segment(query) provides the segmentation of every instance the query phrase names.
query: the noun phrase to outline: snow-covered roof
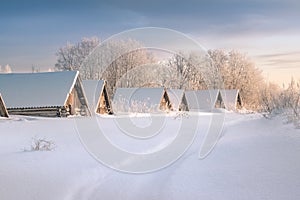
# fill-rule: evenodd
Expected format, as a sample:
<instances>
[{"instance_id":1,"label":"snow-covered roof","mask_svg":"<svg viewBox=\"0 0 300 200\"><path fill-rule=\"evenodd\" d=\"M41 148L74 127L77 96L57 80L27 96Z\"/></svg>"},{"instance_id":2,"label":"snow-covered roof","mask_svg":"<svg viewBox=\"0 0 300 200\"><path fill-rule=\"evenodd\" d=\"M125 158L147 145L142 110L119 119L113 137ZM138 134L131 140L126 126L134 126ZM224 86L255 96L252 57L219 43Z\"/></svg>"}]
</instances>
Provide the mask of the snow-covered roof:
<instances>
[{"instance_id":1,"label":"snow-covered roof","mask_svg":"<svg viewBox=\"0 0 300 200\"><path fill-rule=\"evenodd\" d=\"M97 105L99 102L100 95L104 88L105 82L104 80L84 80L82 81L84 90L88 103L88 104L91 109L92 110L96 110Z\"/></svg>"},{"instance_id":2,"label":"snow-covered roof","mask_svg":"<svg viewBox=\"0 0 300 200\"><path fill-rule=\"evenodd\" d=\"M232 89L230 90L222 90L220 91L224 102L225 108L229 110L235 110L236 108L239 92L239 90L237 89Z\"/></svg>"},{"instance_id":3,"label":"snow-covered roof","mask_svg":"<svg viewBox=\"0 0 300 200\"><path fill-rule=\"evenodd\" d=\"M184 95L184 90L180 89L167 89L167 91L169 96L170 102L171 103L173 108L176 110L178 110L180 105L182 101L182 99Z\"/></svg>"},{"instance_id":4,"label":"snow-covered roof","mask_svg":"<svg viewBox=\"0 0 300 200\"><path fill-rule=\"evenodd\" d=\"M162 99L165 92L165 88L117 88L113 100L113 105L114 111L115 113L130 112L142 112L140 113L154 112L159 111L159 107Z\"/></svg>"},{"instance_id":5,"label":"snow-covered roof","mask_svg":"<svg viewBox=\"0 0 300 200\"><path fill-rule=\"evenodd\" d=\"M198 110L209 111L213 109L214 109L216 103L218 98L219 92L219 90L197 90L195 91L186 91L185 94L189 108L189 110Z\"/></svg>"},{"instance_id":6,"label":"snow-covered roof","mask_svg":"<svg viewBox=\"0 0 300 200\"><path fill-rule=\"evenodd\" d=\"M7 108L42 107L60 106L64 106L69 94L74 86L78 76L79 72L77 71L63 71L61 72L55 72L33 73L22 73L0 74L0 88L3 98L5 99Z\"/></svg>"}]
</instances>

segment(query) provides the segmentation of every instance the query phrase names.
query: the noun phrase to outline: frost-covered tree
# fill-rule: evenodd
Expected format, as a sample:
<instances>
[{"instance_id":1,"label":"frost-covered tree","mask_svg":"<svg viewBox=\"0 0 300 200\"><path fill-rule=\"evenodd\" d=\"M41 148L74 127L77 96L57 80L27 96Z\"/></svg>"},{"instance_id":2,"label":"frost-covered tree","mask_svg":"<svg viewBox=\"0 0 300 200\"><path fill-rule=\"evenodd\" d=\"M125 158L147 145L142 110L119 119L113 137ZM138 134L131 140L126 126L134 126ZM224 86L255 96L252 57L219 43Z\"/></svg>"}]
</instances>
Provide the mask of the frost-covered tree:
<instances>
[{"instance_id":1,"label":"frost-covered tree","mask_svg":"<svg viewBox=\"0 0 300 200\"><path fill-rule=\"evenodd\" d=\"M79 70L82 79L106 79L109 83L108 88L110 95L112 92L118 79L128 72L131 69L137 66L154 61L149 53L145 50L142 44L135 40L117 41L111 41L100 43L100 40L96 37L91 38L83 38L80 42L73 44L68 43L67 45L59 49L57 53L57 57L56 70ZM126 84L121 86L126 88Z\"/></svg>"},{"instance_id":2,"label":"frost-covered tree","mask_svg":"<svg viewBox=\"0 0 300 200\"><path fill-rule=\"evenodd\" d=\"M171 69L175 72L174 75L176 75L172 78L174 79L173 83L176 84L178 89L183 89L191 78L190 76L191 74L192 68L193 66L188 63L188 57L182 53L177 53L179 54L175 54L169 61L169 65Z\"/></svg>"},{"instance_id":3,"label":"frost-covered tree","mask_svg":"<svg viewBox=\"0 0 300 200\"><path fill-rule=\"evenodd\" d=\"M246 57L246 55L236 51L231 51L227 52L223 50L217 49L215 50L209 50L207 55L204 54L200 55L193 52L188 54L179 53L177 54L169 60L169 66L172 68L176 75L174 81L178 85L174 85L175 88L194 89L220 88L231 89L239 89L247 108L254 109L260 109L260 103L259 99L260 89L265 83L261 72L250 59Z\"/></svg>"},{"instance_id":4,"label":"frost-covered tree","mask_svg":"<svg viewBox=\"0 0 300 200\"><path fill-rule=\"evenodd\" d=\"M286 122L290 123L294 123L294 125L298 128L300 128L300 81L297 82L292 78L287 88L281 88L277 85L272 83L268 84L264 84L266 85L261 88L261 94L260 99L261 101L262 111L267 113L268 115L266 116L271 116L275 114L284 114L286 118Z\"/></svg>"},{"instance_id":5,"label":"frost-covered tree","mask_svg":"<svg viewBox=\"0 0 300 200\"><path fill-rule=\"evenodd\" d=\"M168 64L169 67L173 75L171 81L170 87L173 88L192 90L193 89L203 89L208 87L208 79L205 80L204 74L211 68L210 64L211 64L208 59L205 55L200 55L194 52L185 53L181 52L179 52L169 59Z\"/></svg>"},{"instance_id":6,"label":"frost-covered tree","mask_svg":"<svg viewBox=\"0 0 300 200\"><path fill-rule=\"evenodd\" d=\"M118 87L170 87L171 83L173 79L173 74L170 70L168 66L162 63L149 63L147 64L141 65L131 69L119 79L116 85Z\"/></svg>"},{"instance_id":7,"label":"frost-covered tree","mask_svg":"<svg viewBox=\"0 0 300 200\"><path fill-rule=\"evenodd\" d=\"M224 87L224 80L228 79L227 78L228 66L228 59L229 61L228 55L224 50L218 49L214 49L216 50L209 50L208 53L214 67L214 70L213 70L211 75L210 75L214 82L214 84L213 82L214 88L220 88Z\"/></svg>"},{"instance_id":8,"label":"frost-covered tree","mask_svg":"<svg viewBox=\"0 0 300 200\"><path fill-rule=\"evenodd\" d=\"M253 109L259 109L260 105L259 98L260 92L260 88L265 85L264 80L262 75L262 71L258 69L255 65L250 59L246 57L246 55L237 51L232 51L226 52L222 50L211 50L208 52L216 69L216 73L219 73L225 89L239 89L244 101L244 105L248 108Z\"/></svg>"},{"instance_id":9,"label":"frost-covered tree","mask_svg":"<svg viewBox=\"0 0 300 200\"><path fill-rule=\"evenodd\" d=\"M142 44L137 41L133 40L129 40L125 41L110 41L105 48L101 48L101 51L106 51L103 53L101 53L102 57L101 56L102 62L93 64L92 66L98 66L99 79L104 79L109 82L108 89L109 94L112 95L115 89L117 82L119 82L119 87L130 87L130 85L137 85L137 83L133 83L131 70L138 67L145 66L143 65L154 63L155 61L152 55L144 48ZM142 72L147 75L147 72L140 71ZM122 81L118 81L121 79L122 77ZM136 73L139 72L135 70ZM106 61L110 60L111 62Z\"/></svg>"},{"instance_id":10,"label":"frost-covered tree","mask_svg":"<svg viewBox=\"0 0 300 200\"><path fill-rule=\"evenodd\" d=\"M0 73L12 73L12 69L11 69L10 65L7 64L4 68L0 65Z\"/></svg>"},{"instance_id":11,"label":"frost-covered tree","mask_svg":"<svg viewBox=\"0 0 300 200\"><path fill-rule=\"evenodd\" d=\"M282 90L277 84L273 83L267 83L261 87L260 93L260 97L261 107L262 111L267 113L267 115L271 115L273 114L280 113L282 108L283 108L282 105L281 100Z\"/></svg>"},{"instance_id":12,"label":"frost-covered tree","mask_svg":"<svg viewBox=\"0 0 300 200\"><path fill-rule=\"evenodd\" d=\"M300 128L300 81L297 82L292 78L287 89L283 92L281 101L282 103L282 107L286 109L285 110L287 116L288 122L293 122L296 126L296 127Z\"/></svg>"},{"instance_id":13,"label":"frost-covered tree","mask_svg":"<svg viewBox=\"0 0 300 200\"><path fill-rule=\"evenodd\" d=\"M56 54L57 58L57 62L55 66L57 70L80 70L81 66L88 55L93 51L95 47L99 45L99 40L96 36L91 38L84 38L79 42L75 44L67 43L67 45L63 47L59 48L58 52Z\"/></svg>"},{"instance_id":14,"label":"frost-covered tree","mask_svg":"<svg viewBox=\"0 0 300 200\"><path fill-rule=\"evenodd\" d=\"M12 73L12 71L11 67L7 64L4 69L4 73Z\"/></svg>"}]
</instances>

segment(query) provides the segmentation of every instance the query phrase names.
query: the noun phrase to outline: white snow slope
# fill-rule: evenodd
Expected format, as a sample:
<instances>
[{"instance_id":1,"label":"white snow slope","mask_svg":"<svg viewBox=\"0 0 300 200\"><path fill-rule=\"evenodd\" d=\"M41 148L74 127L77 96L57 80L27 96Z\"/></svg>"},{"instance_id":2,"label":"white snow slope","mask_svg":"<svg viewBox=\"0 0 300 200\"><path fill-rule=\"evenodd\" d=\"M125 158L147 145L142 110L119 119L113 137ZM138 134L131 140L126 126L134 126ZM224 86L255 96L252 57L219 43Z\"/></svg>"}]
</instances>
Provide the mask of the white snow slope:
<instances>
[{"instance_id":1,"label":"white snow slope","mask_svg":"<svg viewBox=\"0 0 300 200\"><path fill-rule=\"evenodd\" d=\"M0 119L0 200L68 200L105 199L156 200L161 199L196 200L200 199L221 200L244 200L264 199L277 200L296 200L300 198L300 131L295 129L290 125L282 124L281 120L277 118L271 120L265 119L258 114L246 114L227 113L223 134L214 150L203 160L198 159L199 149L211 114L204 114L200 116L199 135L189 150L176 162L172 165L156 172L145 174L131 174L119 172L111 169L96 161L85 149L81 143L76 131L75 118L59 119L36 118L15 116L10 119ZM116 125L113 117L100 117L100 123L109 134L110 139L123 148L127 148L131 151L137 151L146 145L132 145ZM23 148L30 148L31 137L50 139L55 141L57 148L53 151L24 152ZM167 135L157 140L157 146L161 147L165 141L173 137L180 121L169 115L166 119L166 130L161 133ZM145 118L140 120L137 115L135 122L149 120Z\"/></svg>"}]
</instances>

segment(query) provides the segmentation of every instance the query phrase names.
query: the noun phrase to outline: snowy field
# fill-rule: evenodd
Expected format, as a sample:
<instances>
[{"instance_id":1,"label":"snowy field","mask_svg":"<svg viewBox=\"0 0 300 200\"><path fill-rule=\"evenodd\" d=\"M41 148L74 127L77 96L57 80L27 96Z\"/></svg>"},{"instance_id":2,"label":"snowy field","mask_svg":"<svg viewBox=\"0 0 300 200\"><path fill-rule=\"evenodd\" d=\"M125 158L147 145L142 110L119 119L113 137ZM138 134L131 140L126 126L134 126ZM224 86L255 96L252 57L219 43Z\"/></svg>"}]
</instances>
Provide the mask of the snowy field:
<instances>
[{"instance_id":1,"label":"snowy field","mask_svg":"<svg viewBox=\"0 0 300 200\"><path fill-rule=\"evenodd\" d=\"M204 114L199 116L198 135L191 147L179 160L172 165L156 172L145 174L131 174L119 172L111 169L96 161L86 150L81 143L76 128L76 118L55 119L13 116L9 119L0 118L0 200L70 200L103 199L154 200L163 199L194 200L198 199L213 200L244 200L264 199L277 200L296 200L300 198L300 132L291 125L283 124L280 118L266 119L259 114L248 114L226 113L223 133L215 149L203 160L198 159L199 150L208 126L211 114ZM172 116L166 117L164 129L160 135L150 141L133 142L120 132L116 124L115 117L110 116L99 118L99 123L109 139L121 148L134 152L148 152L161 148L175 136L180 121ZM46 139L55 141L56 147L54 151L23 151L30 148L33 137ZM135 116L133 122L145 127L151 120L144 116ZM190 118L196 117L191 114Z\"/></svg>"}]
</instances>

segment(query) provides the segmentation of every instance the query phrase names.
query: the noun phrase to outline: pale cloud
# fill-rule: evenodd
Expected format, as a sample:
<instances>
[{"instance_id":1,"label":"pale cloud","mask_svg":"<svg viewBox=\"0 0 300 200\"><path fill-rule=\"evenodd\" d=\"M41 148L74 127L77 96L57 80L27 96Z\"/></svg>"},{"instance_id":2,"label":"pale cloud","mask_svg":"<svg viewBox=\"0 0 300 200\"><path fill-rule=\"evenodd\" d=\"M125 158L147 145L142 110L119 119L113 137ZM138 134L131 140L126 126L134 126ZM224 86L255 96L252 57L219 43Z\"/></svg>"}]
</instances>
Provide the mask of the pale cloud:
<instances>
[{"instance_id":1,"label":"pale cloud","mask_svg":"<svg viewBox=\"0 0 300 200\"><path fill-rule=\"evenodd\" d=\"M162 27L174 29L195 38L202 45L208 49L214 48L237 49L248 54L257 64L261 68L266 71L271 78L274 71L284 70L288 77L288 67L293 75L300 74L297 68L299 61L299 55L294 52L299 52L300 42L300 26L298 26L300 19L300 0L247 0L243 1L237 0L188 0L184 1L166 0L154 0L150 1L130 0L123 1L117 0L104 1L98 0L83 1L79 0L57 0L47 1L29 0L25 1L17 0L1 2L0 11L0 23L1 27L0 38L0 61L7 63L14 64L17 70L31 69L31 65L38 65L42 68L47 69L55 63L55 51L68 41L74 42L78 41L83 37L99 36L103 39L121 31L146 26Z\"/></svg>"}]
</instances>

